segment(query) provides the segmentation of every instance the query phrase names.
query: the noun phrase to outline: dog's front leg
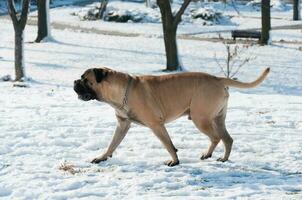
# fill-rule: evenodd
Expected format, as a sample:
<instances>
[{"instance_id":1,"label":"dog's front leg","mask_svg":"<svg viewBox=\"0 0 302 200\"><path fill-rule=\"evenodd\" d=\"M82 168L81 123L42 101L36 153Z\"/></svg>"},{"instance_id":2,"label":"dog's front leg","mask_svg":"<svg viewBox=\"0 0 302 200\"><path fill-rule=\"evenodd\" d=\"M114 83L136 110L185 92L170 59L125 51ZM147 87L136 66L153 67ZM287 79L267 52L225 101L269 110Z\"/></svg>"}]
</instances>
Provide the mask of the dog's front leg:
<instances>
[{"instance_id":1,"label":"dog's front leg","mask_svg":"<svg viewBox=\"0 0 302 200\"><path fill-rule=\"evenodd\" d=\"M130 123L131 123L128 119L122 118L118 116L117 117L118 123L113 137L111 142L106 152L102 155L93 159L91 162L92 163L99 163L99 162L107 160L108 157L112 157L112 155L115 150L124 138L130 127Z\"/></svg>"},{"instance_id":2,"label":"dog's front leg","mask_svg":"<svg viewBox=\"0 0 302 200\"><path fill-rule=\"evenodd\" d=\"M154 133L159 139L163 144L171 156L172 158L172 160L169 160L165 162L165 164L171 167L179 164L179 162L177 154L176 155L177 150L174 146L168 133L164 125L161 125L160 124L156 125L150 126L151 129Z\"/></svg>"}]
</instances>

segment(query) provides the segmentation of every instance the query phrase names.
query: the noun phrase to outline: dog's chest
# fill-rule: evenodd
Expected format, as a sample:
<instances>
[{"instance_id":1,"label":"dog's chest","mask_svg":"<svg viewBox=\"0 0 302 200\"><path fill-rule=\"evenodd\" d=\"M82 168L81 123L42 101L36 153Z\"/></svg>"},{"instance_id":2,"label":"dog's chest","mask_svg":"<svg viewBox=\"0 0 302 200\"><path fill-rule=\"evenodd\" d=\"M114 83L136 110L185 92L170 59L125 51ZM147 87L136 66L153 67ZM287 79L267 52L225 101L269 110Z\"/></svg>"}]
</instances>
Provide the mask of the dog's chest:
<instances>
[{"instance_id":1,"label":"dog's chest","mask_svg":"<svg viewBox=\"0 0 302 200\"><path fill-rule=\"evenodd\" d=\"M131 121L132 122L136 123L140 125L146 125L143 122L138 119L138 118L135 114L135 113L130 110L122 109L115 108L116 112L117 115L123 118L125 118Z\"/></svg>"}]
</instances>

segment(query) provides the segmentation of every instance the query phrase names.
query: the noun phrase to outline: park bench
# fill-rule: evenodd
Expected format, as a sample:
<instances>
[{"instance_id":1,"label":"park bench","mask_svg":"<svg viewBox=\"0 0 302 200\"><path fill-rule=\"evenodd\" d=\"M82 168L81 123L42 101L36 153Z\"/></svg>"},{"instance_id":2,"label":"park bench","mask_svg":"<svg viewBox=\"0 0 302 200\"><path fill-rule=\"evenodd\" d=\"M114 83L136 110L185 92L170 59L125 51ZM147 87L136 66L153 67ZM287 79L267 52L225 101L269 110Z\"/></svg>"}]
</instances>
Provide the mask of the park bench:
<instances>
[{"instance_id":1,"label":"park bench","mask_svg":"<svg viewBox=\"0 0 302 200\"><path fill-rule=\"evenodd\" d=\"M261 32L257 31L253 31L241 30L235 30L231 31L231 32L233 40L236 40L236 38L253 38L260 39L261 37Z\"/></svg>"}]
</instances>

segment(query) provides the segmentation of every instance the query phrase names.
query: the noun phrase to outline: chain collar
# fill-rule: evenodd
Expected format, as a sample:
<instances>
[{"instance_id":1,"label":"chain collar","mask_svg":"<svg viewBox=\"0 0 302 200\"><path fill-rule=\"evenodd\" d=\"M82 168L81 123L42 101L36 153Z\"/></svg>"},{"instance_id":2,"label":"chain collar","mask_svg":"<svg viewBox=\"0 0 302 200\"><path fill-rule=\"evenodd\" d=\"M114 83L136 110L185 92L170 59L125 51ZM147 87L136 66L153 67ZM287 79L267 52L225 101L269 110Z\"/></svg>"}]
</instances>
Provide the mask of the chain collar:
<instances>
[{"instance_id":1,"label":"chain collar","mask_svg":"<svg viewBox=\"0 0 302 200\"><path fill-rule=\"evenodd\" d=\"M129 81L128 81L124 96L122 104L121 108L122 106L122 109L125 109L125 105L126 107L128 103L128 96L130 87L132 83L133 79L132 77L129 77Z\"/></svg>"},{"instance_id":2,"label":"chain collar","mask_svg":"<svg viewBox=\"0 0 302 200\"><path fill-rule=\"evenodd\" d=\"M128 96L130 88L131 84L132 86L133 79L134 78L130 77L129 78L125 91L123 98L122 103L123 104L119 105L116 103L112 103L114 102L110 103L119 110L123 110L127 112L128 112L127 106L128 102Z\"/></svg>"}]
</instances>

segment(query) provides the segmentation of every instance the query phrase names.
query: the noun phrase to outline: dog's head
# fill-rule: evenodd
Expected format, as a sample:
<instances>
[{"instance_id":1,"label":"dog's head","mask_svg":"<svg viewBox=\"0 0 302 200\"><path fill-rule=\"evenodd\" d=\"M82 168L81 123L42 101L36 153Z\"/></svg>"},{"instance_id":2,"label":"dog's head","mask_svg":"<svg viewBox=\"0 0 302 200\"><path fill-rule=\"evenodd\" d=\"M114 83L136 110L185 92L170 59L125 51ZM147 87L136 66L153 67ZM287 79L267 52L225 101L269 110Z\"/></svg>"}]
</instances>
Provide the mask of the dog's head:
<instances>
[{"instance_id":1,"label":"dog's head","mask_svg":"<svg viewBox=\"0 0 302 200\"><path fill-rule=\"evenodd\" d=\"M78 95L79 99L84 100L82 101L87 101L96 99L97 100L101 100L101 95L99 89L100 84L107 78L109 69L103 68L93 68L85 71L83 75L82 74L81 79L79 79L74 81L74 90Z\"/></svg>"}]
</instances>

